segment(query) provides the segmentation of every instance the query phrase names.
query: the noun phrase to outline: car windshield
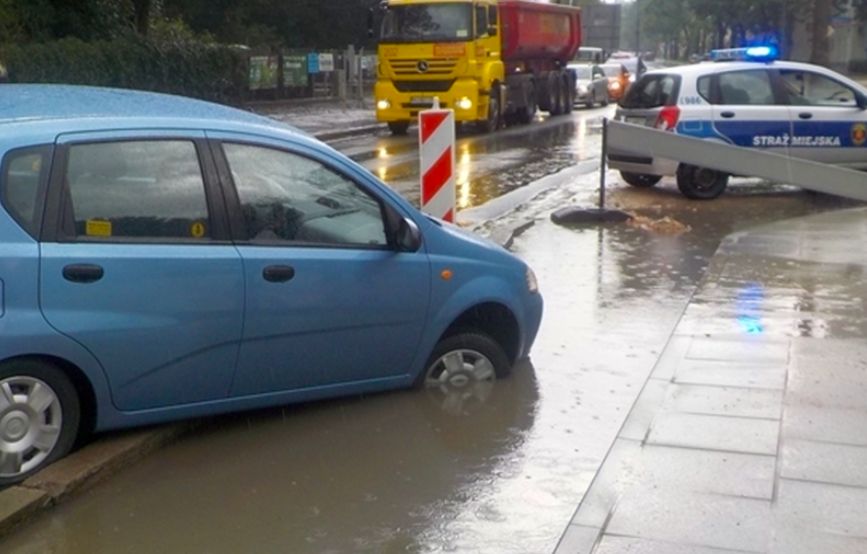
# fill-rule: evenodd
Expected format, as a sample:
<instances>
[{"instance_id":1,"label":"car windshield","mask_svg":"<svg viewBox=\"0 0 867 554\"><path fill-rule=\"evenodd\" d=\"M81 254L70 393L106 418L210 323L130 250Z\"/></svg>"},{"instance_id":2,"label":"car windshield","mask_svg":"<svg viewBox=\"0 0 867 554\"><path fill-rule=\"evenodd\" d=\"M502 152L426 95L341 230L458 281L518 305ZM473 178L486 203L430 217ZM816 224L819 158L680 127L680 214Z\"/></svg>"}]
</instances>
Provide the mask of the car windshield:
<instances>
[{"instance_id":1,"label":"car windshield","mask_svg":"<svg viewBox=\"0 0 867 554\"><path fill-rule=\"evenodd\" d=\"M381 42L457 41L471 40L472 18L471 4L461 2L422 5L408 5L391 7L386 14L382 25Z\"/></svg>"},{"instance_id":2,"label":"car windshield","mask_svg":"<svg viewBox=\"0 0 867 554\"><path fill-rule=\"evenodd\" d=\"M617 77L621 75L622 69L621 65L608 64L610 65L604 65L600 66L606 76L611 77Z\"/></svg>"},{"instance_id":3,"label":"car windshield","mask_svg":"<svg viewBox=\"0 0 867 554\"><path fill-rule=\"evenodd\" d=\"M590 66L584 65L575 65L570 67L575 71L577 79L590 79L591 75Z\"/></svg>"}]
</instances>

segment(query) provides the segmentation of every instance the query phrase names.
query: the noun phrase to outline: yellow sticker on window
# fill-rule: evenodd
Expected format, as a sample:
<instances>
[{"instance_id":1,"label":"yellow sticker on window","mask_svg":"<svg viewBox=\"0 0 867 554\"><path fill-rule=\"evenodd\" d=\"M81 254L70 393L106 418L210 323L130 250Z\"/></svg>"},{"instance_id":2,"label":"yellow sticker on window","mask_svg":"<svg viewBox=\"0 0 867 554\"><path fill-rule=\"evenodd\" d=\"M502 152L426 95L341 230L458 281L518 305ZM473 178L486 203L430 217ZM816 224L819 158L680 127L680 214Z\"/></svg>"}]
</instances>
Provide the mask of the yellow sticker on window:
<instances>
[{"instance_id":1,"label":"yellow sticker on window","mask_svg":"<svg viewBox=\"0 0 867 554\"><path fill-rule=\"evenodd\" d=\"M206 229L204 224L200 222L196 222L192 224L190 232L194 238L200 238L205 237Z\"/></svg>"},{"instance_id":2,"label":"yellow sticker on window","mask_svg":"<svg viewBox=\"0 0 867 554\"><path fill-rule=\"evenodd\" d=\"M102 220L86 220L86 227L85 231L87 236L106 237L112 236L112 224L110 221Z\"/></svg>"}]
</instances>

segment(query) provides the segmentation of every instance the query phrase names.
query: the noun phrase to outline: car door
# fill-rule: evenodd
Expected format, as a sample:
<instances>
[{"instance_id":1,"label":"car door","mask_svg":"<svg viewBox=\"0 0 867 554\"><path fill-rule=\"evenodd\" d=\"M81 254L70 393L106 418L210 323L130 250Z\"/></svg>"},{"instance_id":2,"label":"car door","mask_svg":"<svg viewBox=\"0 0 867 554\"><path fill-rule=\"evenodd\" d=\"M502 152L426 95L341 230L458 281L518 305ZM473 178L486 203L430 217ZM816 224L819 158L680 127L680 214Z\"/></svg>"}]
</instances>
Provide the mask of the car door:
<instances>
[{"instance_id":1,"label":"car door","mask_svg":"<svg viewBox=\"0 0 867 554\"><path fill-rule=\"evenodd\" d=\"M125 132L60 136L52 177L41 254L41 310L49 323L90 350L101 364L109 380L113 401L119 409L131 411L226 398L238 353L243 313L243 278L241 258L228 236L225 210L215 183L215 170L202 132L180 132L170 135Z\"/></svg>"},{"instance_id":2,"label":"car door","mask_svg":"<svg viewBox=\"0 0 867 554\"><path fill-rule=\"evenodd\" d=\"M820 73L801 69L786 69L778 70L782 87L789 99L792 128L791 155L826 163L867 167L867 110L860 108L855 90L831 77Z\"/></svg>"},{"instance_id":3,"label":"car door","mask_svg":"<svg viewBox=\"0 0 867 554\"><path fill-rule=\"evenodd\" d=\"M737 146L761 148L787 155L791 131L788 106L778 100L773 86L770 72L763 67L759 68L728 71L716 74L711 83L712 108L714 127L718 135L728 142Z\"/></svg>"},{"instance_id":4,"label":"car door","mask_svg":"<svg viewBox=\"0 0 867 554\"><path fill-rule=\"evenodd\" d=\"M227 193L238 248L244 260L246 300L243 340L232 394L239 396L402 377L408 373L425 327L430 293L430 263L425 252L399 252L391 248L386 237L382 200L364 184L365 177L308 149L288 147L282 143L252 143L242 137L219 135L215 148Z\"/></svg>"}]
</instances>

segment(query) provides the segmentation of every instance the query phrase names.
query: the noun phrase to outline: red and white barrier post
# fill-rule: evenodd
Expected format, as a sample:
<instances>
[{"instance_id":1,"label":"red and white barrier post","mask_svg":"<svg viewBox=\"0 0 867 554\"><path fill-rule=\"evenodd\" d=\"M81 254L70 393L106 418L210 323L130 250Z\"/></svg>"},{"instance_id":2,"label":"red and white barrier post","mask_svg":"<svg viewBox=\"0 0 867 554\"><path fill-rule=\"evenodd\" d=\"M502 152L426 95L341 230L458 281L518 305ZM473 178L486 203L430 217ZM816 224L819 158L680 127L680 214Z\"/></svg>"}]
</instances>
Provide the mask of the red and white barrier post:
<instances>
[{"instance_id":1,"label":"red and white barrier post","mask_svg":"<svg viewBox=\"0 0 867 554\"><path fill-rule=\"evenodd\" d=\"M435 100L433 108L419 112L419 131L421 174L421 210L434 217L453 223L456 209L455 178L455 122L453 110L440 109L438 100Z\"/></svg>"}]
</instances>

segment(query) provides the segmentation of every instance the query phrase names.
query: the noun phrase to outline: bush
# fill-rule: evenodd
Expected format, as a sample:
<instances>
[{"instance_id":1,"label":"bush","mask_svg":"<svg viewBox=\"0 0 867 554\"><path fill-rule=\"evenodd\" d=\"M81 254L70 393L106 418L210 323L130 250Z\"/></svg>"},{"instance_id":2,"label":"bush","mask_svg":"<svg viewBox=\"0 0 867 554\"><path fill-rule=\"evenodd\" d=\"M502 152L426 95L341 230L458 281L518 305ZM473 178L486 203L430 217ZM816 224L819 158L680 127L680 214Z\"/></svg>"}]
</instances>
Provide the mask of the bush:
<instances>
[{"instance_id":1,"label":"bush","mask_svg":"<svg viewBox=\"0 0 867 554\"><path fill-rule=\"evenodd\" d=\"M138 89L179 94L232 104L241 100L247 87L246 56L230 47L206 42L180 32L174 32L170 29L151 38L144 38L132 35L110 40L87 42L74 38L67 38L52 42L37 44L7 45L0 48L0 59L7 68L9 81L20 83L63 83Z\"/></svg>"}]
</instances>

